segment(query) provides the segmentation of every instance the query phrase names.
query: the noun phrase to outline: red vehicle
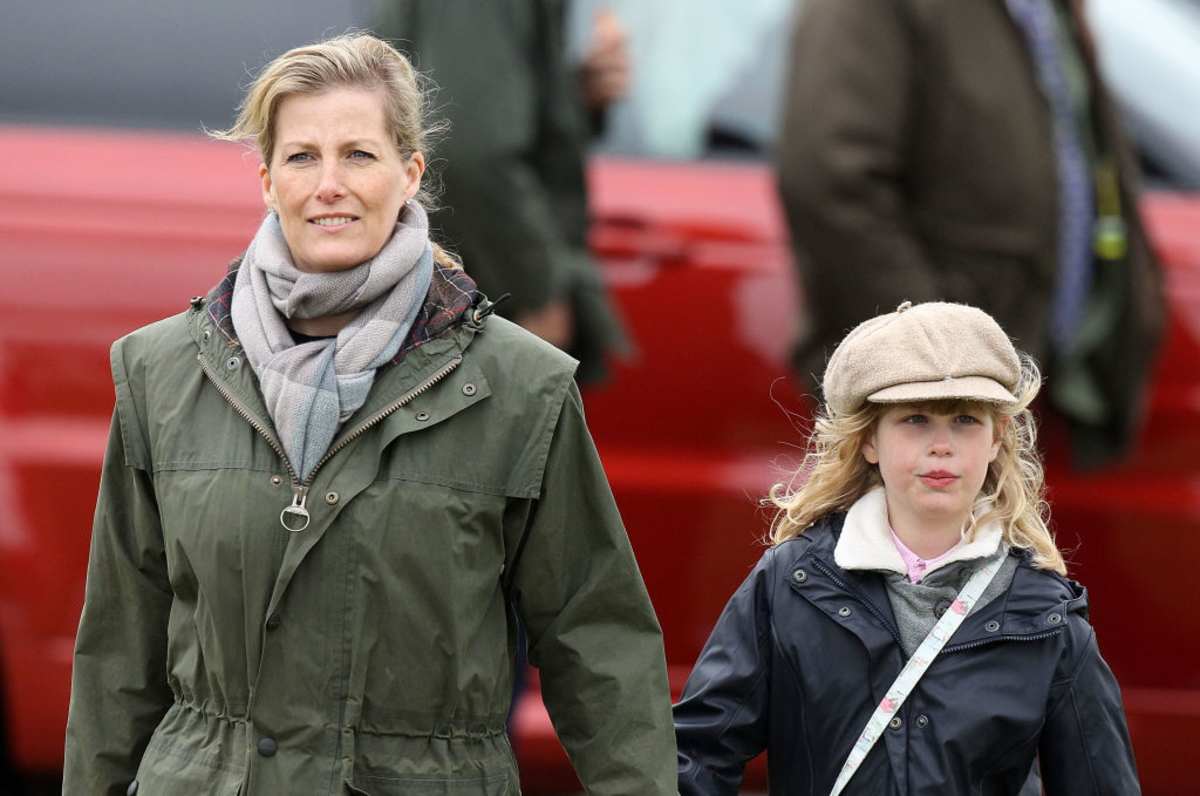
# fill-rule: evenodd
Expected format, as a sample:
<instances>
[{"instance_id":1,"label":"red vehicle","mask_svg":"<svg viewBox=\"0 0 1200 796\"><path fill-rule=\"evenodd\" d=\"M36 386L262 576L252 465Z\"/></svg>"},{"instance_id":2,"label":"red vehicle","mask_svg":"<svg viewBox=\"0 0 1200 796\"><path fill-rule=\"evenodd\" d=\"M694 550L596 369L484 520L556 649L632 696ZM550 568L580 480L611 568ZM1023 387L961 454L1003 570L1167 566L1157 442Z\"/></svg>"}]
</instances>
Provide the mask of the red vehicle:
<instances>
[{"instance_id":1,"label":"red vehicle","mask_svg":"<svg viewBox=\"0 0 1200 796\"><path fill-rule=\"evenodd\" d=\"M184 308L189 296L205 292L251 236L262 214L253 159L237 148L190 135L12 128L0 130L0 148L14 154L0 198L0 257L6 276L0 295L0 493L6 510L0 524L0 685L8 755L20 771L53 770L61 764L73 638L82 598L92 511L113 398L106 352L111 340L138 326ZM679 689L726 598L758 558L769 515L758 501L799 460L797 418L809 409L785 364L798 309L789 251L771 177L763 165L662 165L602 159L594 162L594 250L638 342L640 354L617 370L611 385L586 395L587 413L664 630L673 686ZM1200 368L1200 197L1155 193L1143 208L1167 271L1172 318L1142 446L1126 466L1091 477L1072 475L1051 460L1053 515L1076 574L1091 588L1094 624L1123 691L1146 793L1178 793L1193 781L1186 755L1200 732L1200 626L1189 576L1200 556L1200 463ZM573 779L534 688L520 703L515 738L529 793L569 790ZM669 316L661 311L661 295L673 295ZM1138 540L1139 556L1128 556L1127 538ZM726 202L708 202L718 186ZM761 764L749 779L762 783Z\"/></svg>"}]
</instances>

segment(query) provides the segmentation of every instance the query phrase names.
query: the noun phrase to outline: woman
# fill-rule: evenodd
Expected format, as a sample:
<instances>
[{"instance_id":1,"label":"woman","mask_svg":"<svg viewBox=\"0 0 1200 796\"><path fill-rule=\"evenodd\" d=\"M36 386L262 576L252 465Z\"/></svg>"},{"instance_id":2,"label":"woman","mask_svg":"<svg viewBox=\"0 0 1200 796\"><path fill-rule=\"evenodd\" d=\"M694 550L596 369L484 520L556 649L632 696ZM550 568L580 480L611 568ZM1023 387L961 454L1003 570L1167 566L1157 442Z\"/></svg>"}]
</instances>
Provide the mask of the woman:
<instances>
[{"instance_id":1,"label":"woman","mask_svg":"<svg viewBox=\"0 0 1200 796\"><path fill-rule=\"evenodd\" d=\"M111 355L117 402L97 507L85 603L77 642L66 750L64 793L233 793L518 794L514 758L505 735L518 615L525 624L547 706L585 787L595 794L675 793L674 744L660 632L583 419L570 358L490 313L490 306L452 259L431 242L418 195L425 166L422 98L411 65L389 45L364 34L291 50L269 64L251 87L229 139L256 138L267 219L220 285L183 312L118 340Z\"/></svg>"}]
</instances>

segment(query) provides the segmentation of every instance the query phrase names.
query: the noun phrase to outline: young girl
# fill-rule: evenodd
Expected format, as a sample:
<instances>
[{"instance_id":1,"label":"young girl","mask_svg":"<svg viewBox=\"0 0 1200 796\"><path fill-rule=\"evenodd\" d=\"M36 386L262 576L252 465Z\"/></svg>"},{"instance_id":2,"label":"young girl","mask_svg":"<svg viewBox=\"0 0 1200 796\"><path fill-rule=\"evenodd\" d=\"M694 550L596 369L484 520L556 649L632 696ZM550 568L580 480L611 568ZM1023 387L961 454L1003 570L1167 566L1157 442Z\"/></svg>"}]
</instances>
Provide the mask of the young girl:
<instances>
[{"instance_id":1,"label":"young girl","mask_svg":"<svg viewBox=\"0 0 1200 796\"><path fill-rule=\"evenodd\" d=\"M989 315L965 304L907 304L854 328L833 353L824 375L825 410L818 416L798 489L774 488L771 498L780 509L771 547L728 603L696 665L675 713L682 794L736 794L746 761L767 749L771 794L1017 794L1029 776L1036 755L1047 794L1132 794L1140 791L1117 684L1097 648L1083 587L1065 576L1065 564L1047 527L1042 474L1029 405L1040 388L1040 375Z\"/></svg>"}]
</instances>

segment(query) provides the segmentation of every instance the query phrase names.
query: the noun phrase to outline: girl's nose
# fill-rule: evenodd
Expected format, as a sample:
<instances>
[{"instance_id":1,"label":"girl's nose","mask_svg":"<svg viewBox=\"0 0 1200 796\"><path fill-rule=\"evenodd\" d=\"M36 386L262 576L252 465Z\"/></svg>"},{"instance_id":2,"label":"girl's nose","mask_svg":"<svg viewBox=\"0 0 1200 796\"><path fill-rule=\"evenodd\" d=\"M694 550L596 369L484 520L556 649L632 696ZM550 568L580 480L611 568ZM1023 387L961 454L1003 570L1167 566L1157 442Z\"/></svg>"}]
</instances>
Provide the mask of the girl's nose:
<instances>
[{"instance_id":1,"label":"girl's nose","mask_svg":"<svg viewBox=\"0 0 1200 796\"><path fill-rule=\"evenodd\" d=\"M950 431L946 428L936 427L933 428L929 442L929 449L931 454L941 456L948 455L952 452Z\"/></svg>"}]
</instances>

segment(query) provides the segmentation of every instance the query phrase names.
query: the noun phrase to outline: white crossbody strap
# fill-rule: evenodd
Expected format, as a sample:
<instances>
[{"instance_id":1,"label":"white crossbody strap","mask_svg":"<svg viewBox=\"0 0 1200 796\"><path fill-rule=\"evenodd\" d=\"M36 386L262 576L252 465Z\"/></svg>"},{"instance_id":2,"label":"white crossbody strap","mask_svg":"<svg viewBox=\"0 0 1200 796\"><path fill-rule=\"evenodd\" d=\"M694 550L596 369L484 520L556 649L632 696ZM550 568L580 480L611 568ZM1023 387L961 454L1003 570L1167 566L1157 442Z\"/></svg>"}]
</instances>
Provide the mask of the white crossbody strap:
<instances>
[{"instance_id":1,"label":"white crossbody strap","mask_svg":"<svg viewBox=\"0 0 1200 796\"><path fill-rule=\"evenodd\" d=\"M952 603L919 646L887 691L885 697L876 708L851 750L832 789L830 796L840 794L884 731L892 717L896 713L947 642L951 638L1002 566L1006 556L998 556L996 560L974 573Z\"/></svg>"}]
</instances>

